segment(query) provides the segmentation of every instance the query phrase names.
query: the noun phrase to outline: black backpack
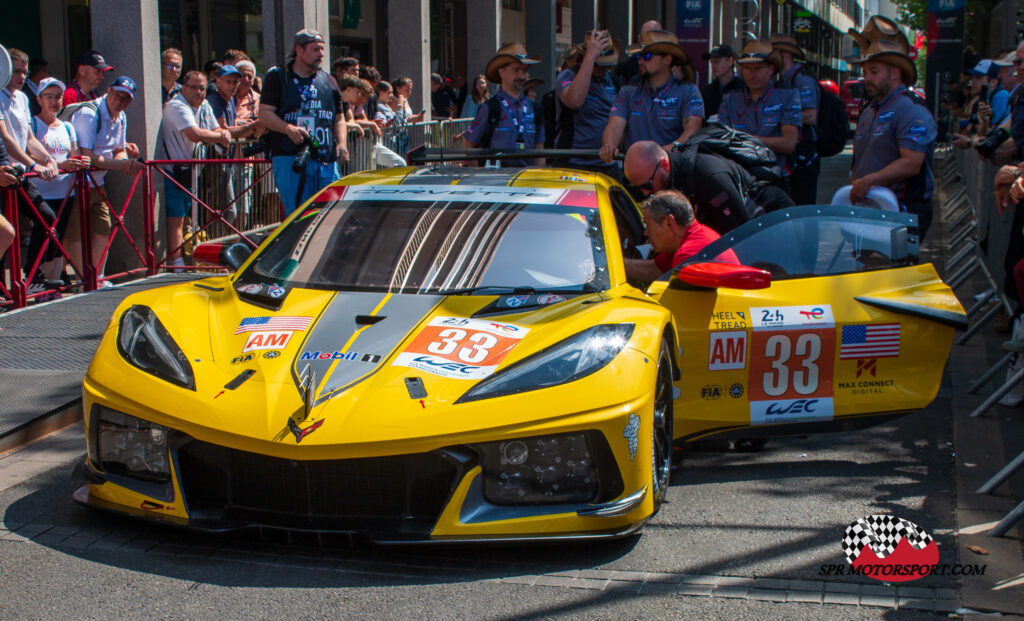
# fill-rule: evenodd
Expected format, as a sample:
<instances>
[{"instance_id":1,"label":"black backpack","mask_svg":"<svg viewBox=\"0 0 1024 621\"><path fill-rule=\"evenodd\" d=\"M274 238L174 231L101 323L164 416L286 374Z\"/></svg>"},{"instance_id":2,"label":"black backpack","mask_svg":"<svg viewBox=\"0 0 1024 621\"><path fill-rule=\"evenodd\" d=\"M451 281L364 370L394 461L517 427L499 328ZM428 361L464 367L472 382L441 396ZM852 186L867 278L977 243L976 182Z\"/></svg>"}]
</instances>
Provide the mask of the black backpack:
<instances>
[{"instance_id":1,"label":"black backpack","mask_svg":"<svg viewBox=\"0 0 1024 621\"><path fill-rule=\"evenodd\" d=\"M756 178L771 183L778 183L783 177L776 154L756 137L717 122L708 122L704 127L693 134L683 146L696 145L700 153L714 154L736 162Z\"/></svg>"},{"instance_id":2,"label":"black backpack","mask_svg":"<svg viewBox=\"0 0 1024 621\"><path fill-rule=\"evenodd\" d=\"M817 134L817 149L820 156L827 157L840 153L845 147L849 134L849 119L845 106L839 97L824 89L819 82L815 79L818 90L819 99L816 128ZM809 77L814 78L802 66L800 71Z\"/></svg>"},{"instance_id":3,"label":"black backpack","mask_svg":"<svg viewBox=\"0 0 1024 621\"><path fill-rule=\"evenodd\" d=\"M575 111L562 104L556 97L556 92L553 88L542 97L540 106L545 130L545 149L571 149L573 145L574 129L574 119Z\"/></svg>"},{"instance_id":4,"label":"black backpack","mask_svg":"<svg viewBox=\"0 0 1024 621\"><path fill-rule=\"evenodd\" d=\"M492 96L484 102L488 109L488 114L487 125L477 145L480 148L490 148L491 144L491 140L496 127L500 120L501 114L501 105L496 95Z\"/></svg>"}]
</instances>

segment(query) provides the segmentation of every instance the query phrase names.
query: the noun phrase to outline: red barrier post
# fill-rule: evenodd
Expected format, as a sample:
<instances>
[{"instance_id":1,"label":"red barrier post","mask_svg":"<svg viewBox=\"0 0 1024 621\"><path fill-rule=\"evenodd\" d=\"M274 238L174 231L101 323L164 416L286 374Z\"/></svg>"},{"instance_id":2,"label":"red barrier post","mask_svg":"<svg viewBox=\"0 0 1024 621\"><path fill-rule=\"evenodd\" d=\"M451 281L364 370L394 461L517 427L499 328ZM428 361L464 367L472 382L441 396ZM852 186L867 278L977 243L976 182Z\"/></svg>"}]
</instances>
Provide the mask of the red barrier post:
<instances>
[{"instance_id":1,"label":"red barrier post","mask_svg":"<svg viewBox=\"0 0 1024 621\"><path fill-rule=\"evenodd\" d=\"M13 227L15 233L13 242L8 252L8 265L11 276L11 284L10 293L14 308L23 308L27 303L27 288L21 273L20 238L19 221L17 210L17 185L4 189L6 217Z\"/></svg>"}]
</instances>

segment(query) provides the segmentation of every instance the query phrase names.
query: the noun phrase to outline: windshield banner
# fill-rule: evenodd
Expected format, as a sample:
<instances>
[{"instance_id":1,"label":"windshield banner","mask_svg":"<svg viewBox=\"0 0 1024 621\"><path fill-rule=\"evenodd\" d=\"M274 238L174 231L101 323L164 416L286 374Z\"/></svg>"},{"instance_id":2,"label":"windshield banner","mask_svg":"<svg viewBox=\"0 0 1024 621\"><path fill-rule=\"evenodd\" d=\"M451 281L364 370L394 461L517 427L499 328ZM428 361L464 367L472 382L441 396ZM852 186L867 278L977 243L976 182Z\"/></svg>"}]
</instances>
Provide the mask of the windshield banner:
<instances>
[{"instance_id":1,"label":"windshield banner","mask_svg":"<svg viewBox=\"0 0 1024 621\"><path fill-rule=\"evenodd\" d=\"M441 185L355 185L347 187L343 200L352 201L420 201L476 202L480 201L525 204L557 204L570 190L563 188L536 188L459 185L455 186Z\"/></svg>"}]
</instances>

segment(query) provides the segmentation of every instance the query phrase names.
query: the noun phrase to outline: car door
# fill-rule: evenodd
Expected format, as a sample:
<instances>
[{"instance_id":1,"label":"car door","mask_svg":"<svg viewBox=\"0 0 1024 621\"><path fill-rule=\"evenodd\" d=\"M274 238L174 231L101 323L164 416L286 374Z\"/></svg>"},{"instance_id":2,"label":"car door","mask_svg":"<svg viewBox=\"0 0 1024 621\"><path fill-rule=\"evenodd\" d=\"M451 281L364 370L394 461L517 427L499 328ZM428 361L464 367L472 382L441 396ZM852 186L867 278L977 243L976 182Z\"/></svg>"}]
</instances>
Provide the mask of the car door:
<instances>
[{"instance_id":1,"label":"car door","mask_svg":"<svg viewBox=\"0 0 1024 621\"><path fill-rule=\"evenodd\" d=\"M713 436L743 437L844 430L868 426L924 407L935 398L955 329L967 323L963 309L930 264L918 264L914 216L871 209L809 206L774 212L743 225L709 246L648 289L674 315L680 377L675 384L675 437L687 440ZM771 282L756 278L770 272ZM741 265L720 262L738 259Z\"/></svg>"}]
</instances>

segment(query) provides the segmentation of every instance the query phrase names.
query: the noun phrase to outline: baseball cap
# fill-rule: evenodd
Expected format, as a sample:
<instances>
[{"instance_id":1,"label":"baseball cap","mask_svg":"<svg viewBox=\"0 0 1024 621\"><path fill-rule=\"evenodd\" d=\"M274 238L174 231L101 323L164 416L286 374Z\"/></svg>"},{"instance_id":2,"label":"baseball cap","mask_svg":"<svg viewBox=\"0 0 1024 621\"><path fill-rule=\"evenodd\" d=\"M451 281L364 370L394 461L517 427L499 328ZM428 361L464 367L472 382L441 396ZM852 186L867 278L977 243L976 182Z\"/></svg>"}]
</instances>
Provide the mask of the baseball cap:
<instances>
[{"instance_id":1,"label":"baseball cap","mask_svg":"<svg viewBox=\"0 0 1024 621\"><path fill-rule=\"evenodd\" d=\"M90 50L82 54L78 59L76 64L80 66L82 65L91 66L99 70L104 71L113 70L113 67L106 63L105 59L99 53L94 50Z\"/></svg>"},{"instance_id":2,"label":"baseball cap","mask_svg":"<svg viewBox=\"0 0 1024 621\"><path fill-rule=\"evenodd\" d=\"M999 66L995 65L991 59L983 59L972 69L967 72L973 76L986 76L992 78L997 78L1000 70Z\"/></svg>"},{"instance_id":3,"label":"baseball cap","mask_svg":"<svg viewBox=\"0 0 1024 621\"><path fill-rule=\"evenodd\" d=\"M321 43L325 42L323 35L317 31L312 29L307 28L299 31L294 35L293 46L303 46L307 44L316 42Z\"/></svg>"},{"instance_id":4,"label":"baseball cap","mask_svg":"<svg viewBox=\"0 0 1024 621\"><path fill-rule=\"evenodd\" d=\"M712 58L722 58L729 57L736 58L736 55L732 47L726 44L721 44L711 49L711 51L702 55L703 60L708 60Z\"/></svg>"},{"instance_id":5,"label":"baseball cap","mask_svg":"<svg viewBox=\"0 0 1024 621\"><path fill-rule=\"evenodd\" d=\"M111 89L126 93L133 99L136 89L136 83L129 76L120 76L112 82Z\"/></svg>"},{"instance_id":6,"label":"baseball cap","mask_svg":"<svg viewBox=\"0 0 1024 621\"><path fill-rule=\"evenodd\" d=\"M443 81L442 77L437 73L431 73L431 80L435 82L442 83Z\"/></svg>"},{"instance_id":7,"label":"baseball cap","mask_svg":"<svg viewBox=\"0 0 1024 621\"><path fill-rule=\"evenodd\" d=\"M1009 67L1013 66L1016 55L1016 51L1011 51L1004 56L998 59L993 60L993 64L1001 68Z\"/></svg>"},{"instance_id":8,"label":"baseball cap","mask_svg":"<svg viewBox=\"0 0 1024 621\"><path fill-rule=\"evenodd\" d=\"M58 79L52 77L48 77L41 80L38 85L37 93L41 93L47 88L51 86L58 86L63 94L66 89L66 85Z\"/></svg>"},{"instance_id":9,"label":"baseball cap","mask_svg":"<svg viewBox=\"0 0 1024 621\"><path fill-rule=\"evenodd\" d=\"M220 77L232 75L241 76L241 72L233 65L223 65L218 71L217 76Z\"/></svg>"}]
</instances>

